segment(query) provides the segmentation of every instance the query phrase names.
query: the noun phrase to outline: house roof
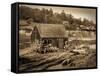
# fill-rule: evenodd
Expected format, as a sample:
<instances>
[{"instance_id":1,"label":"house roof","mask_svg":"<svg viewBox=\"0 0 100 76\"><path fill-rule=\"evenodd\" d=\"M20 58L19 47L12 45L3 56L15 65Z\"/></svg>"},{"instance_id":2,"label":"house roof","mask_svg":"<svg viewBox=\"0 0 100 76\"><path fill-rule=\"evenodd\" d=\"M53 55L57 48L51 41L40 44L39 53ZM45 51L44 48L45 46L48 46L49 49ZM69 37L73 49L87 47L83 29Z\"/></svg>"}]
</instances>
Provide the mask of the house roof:
<instances>
[{"instance_id":1,"label":"house roof","mask_svg":"<svg viewBox=\"0 0 100 76\"><path fill-rule=\"evenodd\" d=\"M64 25L58 24L40 24L35 26L37 27L37 28L41 37L44 38L52 38L50 37L55 38L66 38L67 36L66 31Z\"/></svg>"},{"instance_id":2,"label":"house roof","mask_svg":"<svg viewBox=\"0 0 100 76\"><path fill-rule=\"evenodd\" d=\"M77 31L71 30L70 31L66 31L67 34L69 34L69 37L80 38L91 38L96 37L95 34L95 32L91 31L92 32L88 31L83 31L75 30Z\"/></svg>"},{"instance_id":3,"label":"house roof","mask_svg":"<svg viewBox=\"0 0 100 76\"><path fill-rule=\"evenodd\" d=\"M24 20L19 20L19 29L24 30L28 30L26 29L30 30L28 29L33 30L34 24L33 22L30 24L26 22L28 21Z\"/></svg>"},{"instance_id":4,"label":"house roof","mask_svg":"<svg viewBox=\"0 0 100 76\"><path fill-rule=\"evenodd\" d=\"M33 27L31 26L23 26L25 27L20 26L19 29L22 30L33 30Z\"/></svg>"},{"instance_id":5,"label":"house roof","mask_svg":"<svg viewBox=\"0 0 100 76\"><path fill-rule=\"evenodd\" d=\"M26 20L19 20L19 25L21 26L25 26L29 25Z\"/></svg>"}]
</instances>

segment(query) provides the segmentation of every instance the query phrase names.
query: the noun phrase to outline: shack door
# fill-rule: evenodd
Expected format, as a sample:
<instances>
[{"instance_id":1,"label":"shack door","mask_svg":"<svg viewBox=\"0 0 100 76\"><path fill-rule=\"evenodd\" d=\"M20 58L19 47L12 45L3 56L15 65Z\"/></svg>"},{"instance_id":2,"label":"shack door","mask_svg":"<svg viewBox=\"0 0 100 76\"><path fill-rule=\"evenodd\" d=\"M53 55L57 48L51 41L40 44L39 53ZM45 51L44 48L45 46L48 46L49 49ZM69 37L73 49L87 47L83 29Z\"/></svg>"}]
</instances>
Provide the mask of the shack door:
<instances>
[{"instance_id":1,"label":"shack door","mask_svg":"<svg viewBox=\"0 0 100 76\"><path fill-rule=\"evenodd\" d=\"M58 47L62 49L63 47L63 39L59 39L58 43Z\"/></svg>"}]
</instances>

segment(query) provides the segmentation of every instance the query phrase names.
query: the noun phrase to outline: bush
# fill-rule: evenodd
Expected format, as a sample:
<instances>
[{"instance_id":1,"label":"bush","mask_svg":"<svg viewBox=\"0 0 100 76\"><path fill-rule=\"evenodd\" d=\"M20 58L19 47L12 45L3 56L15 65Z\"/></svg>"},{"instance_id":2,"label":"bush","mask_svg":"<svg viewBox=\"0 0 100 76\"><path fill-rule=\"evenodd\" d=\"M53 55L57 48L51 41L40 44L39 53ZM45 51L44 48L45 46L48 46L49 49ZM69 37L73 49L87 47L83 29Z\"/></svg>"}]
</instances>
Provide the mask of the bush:
<instances>
[{"instance_id":1,"label":"bush","mask_svg":"<svg viewBox=\"0 0 100 76\"><path fill-rule=\"evenodd\" d=\"M25 42L27 43L19 43L19 49L23 49L29 47L30 47L30 42Z\"/></svg>"}]
</instances>

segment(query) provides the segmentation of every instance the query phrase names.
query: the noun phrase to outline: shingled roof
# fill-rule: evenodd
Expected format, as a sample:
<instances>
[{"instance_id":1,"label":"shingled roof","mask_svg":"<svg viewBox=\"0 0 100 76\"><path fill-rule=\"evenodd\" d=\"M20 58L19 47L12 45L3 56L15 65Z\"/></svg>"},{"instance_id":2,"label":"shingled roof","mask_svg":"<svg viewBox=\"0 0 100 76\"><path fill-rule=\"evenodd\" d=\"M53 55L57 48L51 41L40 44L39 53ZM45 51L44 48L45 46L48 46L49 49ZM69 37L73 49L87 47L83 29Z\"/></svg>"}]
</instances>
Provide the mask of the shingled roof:
<instances>
[{"instance_id":1,"label":"shingled roof","mask_svg":"<svg viewBox=\"0 0 100 76\"><path fill-rule=\"evenodd\" d=\"M40 24L35 26L37 27L37 28L41 37L44 38L66 38L67 36L66 31L64 25L58 24Z\"/></svg>"}]
</instances>

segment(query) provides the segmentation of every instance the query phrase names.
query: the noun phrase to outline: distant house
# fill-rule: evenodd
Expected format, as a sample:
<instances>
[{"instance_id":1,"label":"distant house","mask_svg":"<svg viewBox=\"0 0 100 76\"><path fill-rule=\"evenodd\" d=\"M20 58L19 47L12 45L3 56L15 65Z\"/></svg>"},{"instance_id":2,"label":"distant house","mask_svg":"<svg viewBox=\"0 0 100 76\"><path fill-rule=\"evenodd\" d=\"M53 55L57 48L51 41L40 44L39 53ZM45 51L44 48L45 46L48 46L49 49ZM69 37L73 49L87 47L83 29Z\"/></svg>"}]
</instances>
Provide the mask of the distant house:
<instances>
[{"instance_id":1,"label":"distant house","mask_svg":"<svg viewBox=\"0 0 100 76\"><path fill-rule=\"evenodd\" d=\"M92 25L88 26L82 25L80 25L80 29L86 31L94 31L95 32L96 31L96 27Z\"/></svg>"},{"instance_id":2,"label":"distant house","mask_svg":"<svg viewBox=\"0 0 100 76\"><path fill-rule=\"evenodd\" d=\"M28 26L29 25L27 21L25 20L19 20L19 25L22 26Z\"/></svg>"},{"instance_id":3,"label":"distant house","mask_svg":"<svg viewBox=\"0 0 100 76\"><path fill-rule=\"evenodd\" d=\"M29 24L27 21L28 20L19 20L19 29L22 30L28 30L26 31L31 30L34 28L30 25L34 24L32 23Z\"/></svg>"},{"instance_id":4,"label":"distant house","mask_svg":"<svg viewBox=\"0 0 100 76\"><path fill-rule=\"evenodd\" d=\"M31 36L33 28L31 25L32 24L33 25L31 22L30 24L26 21L28 20L19 20L19 41L22 42L31 42Z\"/></svg>"},{"instance_id":5,"label":"distant house","mask_svg":"<svg viewBox=\"0 0 100 76\"><path fill-rule=\"evenodd\" d=\"M65 47L64 46L65 41L67 40L68 36L66 33L66 31L64 25L58 24L40 24L36 25L33 29L31 37L32 42L41 43L47 45L47 44L51 44L56 47L61 48Z\"/></svg>"}]
</instances>

